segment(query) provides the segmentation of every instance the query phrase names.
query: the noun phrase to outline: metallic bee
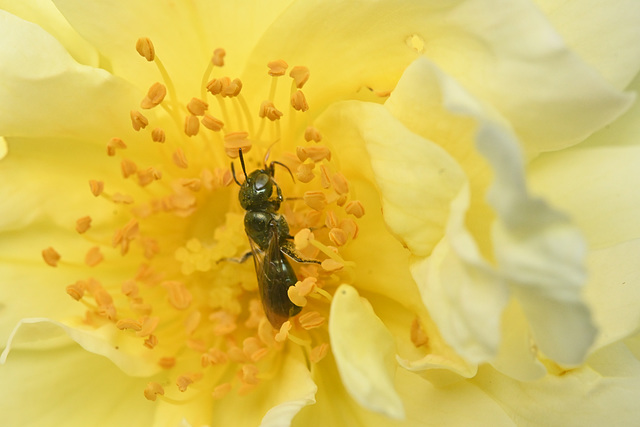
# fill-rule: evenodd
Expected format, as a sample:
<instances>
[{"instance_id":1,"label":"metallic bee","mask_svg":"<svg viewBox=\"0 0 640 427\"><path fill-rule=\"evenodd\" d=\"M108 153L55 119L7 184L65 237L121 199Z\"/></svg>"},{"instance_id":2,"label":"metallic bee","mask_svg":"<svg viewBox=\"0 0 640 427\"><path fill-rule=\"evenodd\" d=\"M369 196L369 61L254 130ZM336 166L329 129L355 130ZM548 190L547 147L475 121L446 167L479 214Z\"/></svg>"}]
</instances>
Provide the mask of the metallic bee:
<instances>
[{"instance_id":1,"label":"metallic bee","mask_svg":"<svg viewBox=\"0 0 640 427\"><path fill-rule=\"evenodd\" d=\"M277 212L284 199L280 188L274 178L276 164L285 167L293 177L288 167L274 160L267 166L265 157L264 169L257 169L247 175L242 151L240 149L238 153L245 178L244 183L240 184L236 177L233 162L231 166L234 181L240 186L239 197L240 204L246 212L244 219L245 232L249 238L251 250L242 260L243 261L252 253L258 281L259 290L266 317L275 328L280 328L283 323L300 312L301 308L291 302L287 292L290 286L294 286L297 281L295 272L287 257L302 263L321 263L316 260L303 259L297 254L292 241L293 237L289 233L289 227L285 217Z\"/></svg>"}]
</instances>

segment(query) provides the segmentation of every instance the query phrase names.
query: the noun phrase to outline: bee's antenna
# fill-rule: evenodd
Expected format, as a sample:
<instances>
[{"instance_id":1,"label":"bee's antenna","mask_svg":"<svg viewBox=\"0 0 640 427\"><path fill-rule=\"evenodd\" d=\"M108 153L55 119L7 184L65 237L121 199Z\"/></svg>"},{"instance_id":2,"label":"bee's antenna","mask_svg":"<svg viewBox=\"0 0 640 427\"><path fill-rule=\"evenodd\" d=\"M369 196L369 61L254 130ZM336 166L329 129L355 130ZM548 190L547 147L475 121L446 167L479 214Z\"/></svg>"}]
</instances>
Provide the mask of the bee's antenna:
<instances>
[{"instance_id":1,"label":"bee's antenna","mask_svg":"<svg viewBox=\"0 0 640 427\"><path fill-rule=\"evenodd\" d=\"M234 164L235 163L231 162L231 168L232 176L235 182L240 186L241 186L241 183L237 180L235 172Z\"/></svg>"},{"instance_id":2,"label":"bee's antenna","mask_svg":"<svg viewBox=\"0 0 640 427\"><path fill-rule=\"evenodd\" d=\"M243 156L243 154L242 149L239 149L238 152L242 168L243 172L244 172L245 178L246 179L248 178L247 175L244 161Z\"/></svg>"},{"instance_id":3,"label":"bee's antenna","mask_svg":"<svg viewBox=\"0 0 640 427\"><path fill-rule=\"evenodd\" d=\"M269 170L272 176L273 176L275 171L274 164L277 164L285 168L289 173L293 181L295 182L295 179L289 167L282 163L278 161L272 161L269 166Z\"/></svg>"}]
</instances>

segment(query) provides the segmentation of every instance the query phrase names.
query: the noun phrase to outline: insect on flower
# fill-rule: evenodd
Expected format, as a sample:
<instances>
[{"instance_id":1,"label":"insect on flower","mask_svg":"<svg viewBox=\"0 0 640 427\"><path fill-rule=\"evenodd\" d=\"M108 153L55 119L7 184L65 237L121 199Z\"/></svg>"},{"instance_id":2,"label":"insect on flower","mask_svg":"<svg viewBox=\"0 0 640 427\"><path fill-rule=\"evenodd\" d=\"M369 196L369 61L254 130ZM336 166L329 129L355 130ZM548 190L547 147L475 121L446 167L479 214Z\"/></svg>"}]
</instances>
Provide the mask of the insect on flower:
<instances>
[{"instance_id":1,"label":"insect on flower","mask_svg":"<svg viewBox=\"0 0 640 427\"><path fill-rule=\"evenodd\" d=\"M274 160L267 166L265 157L264 169L257 169L247 175L242 149L238 151L240 162L246 179L242 184L237 180L232 162L231 167L234 180L240 187L238 196L241 206L246 212L244 219L245 232L249 238L251 252L242 257L241 262L253 254L260 296L267 319L277 329L286 321L300 312L301 308L291 302L287 292L290 286L294 286L297 281L295 272L287 257L301 263L321 263L316 260L304 259L297 254L286 218L277 212L284 199L280 188L274 178L276 163L288 170L293 180L293 175L287 166Z\"/></svg>"}]
</instances>

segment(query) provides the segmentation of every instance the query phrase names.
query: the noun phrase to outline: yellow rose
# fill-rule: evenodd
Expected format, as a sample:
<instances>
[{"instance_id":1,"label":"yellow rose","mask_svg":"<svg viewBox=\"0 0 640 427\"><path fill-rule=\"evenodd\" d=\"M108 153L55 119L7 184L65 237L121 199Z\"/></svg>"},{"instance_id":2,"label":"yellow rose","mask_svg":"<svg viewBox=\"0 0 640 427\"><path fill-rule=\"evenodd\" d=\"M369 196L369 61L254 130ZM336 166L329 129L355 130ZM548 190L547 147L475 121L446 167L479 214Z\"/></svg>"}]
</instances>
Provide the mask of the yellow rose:
<instances>
[{"instance_id":1,"label":"yellow rose","mask_svg":"<svg viewBox=\"0 0 640 427\"><path fill-rule=\"evenodd\" d=\"M0 410L7 425L466 425L543 425L632 424L637 417L635 396L640 385L638 238L636 176L638 107L629 91L638 88L640 9L633 3L491 1L429 2L271 2L265 4L138 2L132 5L60 0L46 2L0 2L0 154L2 217L2 353ZM280 209L289 225L297 253L323 264L295 264L299 281L276 299L302 308L286 322L267 320L252 262L233 262L249 250L236 183L275 160L276 180L285 198Z\"/></svg>"}]
</instances>

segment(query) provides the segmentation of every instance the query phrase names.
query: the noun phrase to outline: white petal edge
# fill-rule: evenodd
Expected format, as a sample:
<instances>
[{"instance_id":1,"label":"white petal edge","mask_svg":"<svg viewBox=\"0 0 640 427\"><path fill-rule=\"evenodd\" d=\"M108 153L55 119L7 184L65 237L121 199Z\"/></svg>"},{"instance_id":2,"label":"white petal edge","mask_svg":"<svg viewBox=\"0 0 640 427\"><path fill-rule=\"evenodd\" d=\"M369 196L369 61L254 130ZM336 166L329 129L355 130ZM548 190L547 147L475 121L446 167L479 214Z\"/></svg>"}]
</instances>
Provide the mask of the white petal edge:
<instances>
[{"instance_id":1,"label":"white petal edge","mask_svg":"<svg viewBox=\"0 0 640 427\"><path fill-rule=\"evenodd\" d=\"M113 325L109 324L94 330L75 328L54 320L43 318L27 318L21 320L10 335L8 342L0 357L0 365L6 364L13 348L21 349L50 348L58 346L69 339L74 341L87 351L107 358L122 370L127 375L138 377L149 377L160 371L158 364L144 356L145 352L138 339L134 337L129 337Z\"/></svg>"},{"instance_id":2,"label":"white petal edge","mask_svg":"<svg viewBox=\"0 0 640 427\"><path fill-rule=\"evenodd\" d=\"M331 306L329 324L330 343L343 384L351 396L360 404L367 409L384 414L395 419L404 419L405 415L402 400L394 388L395 360L395 343L392 335L376 315L368 301L360 297L356 289L348 285L341 285L335 292Z\"/></svg>"}]
</instances>

